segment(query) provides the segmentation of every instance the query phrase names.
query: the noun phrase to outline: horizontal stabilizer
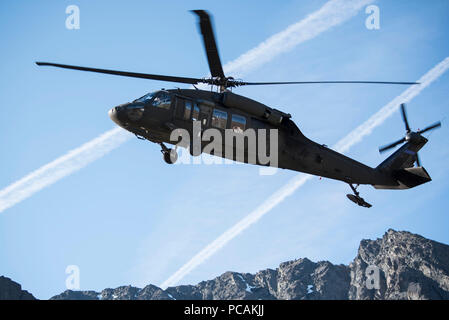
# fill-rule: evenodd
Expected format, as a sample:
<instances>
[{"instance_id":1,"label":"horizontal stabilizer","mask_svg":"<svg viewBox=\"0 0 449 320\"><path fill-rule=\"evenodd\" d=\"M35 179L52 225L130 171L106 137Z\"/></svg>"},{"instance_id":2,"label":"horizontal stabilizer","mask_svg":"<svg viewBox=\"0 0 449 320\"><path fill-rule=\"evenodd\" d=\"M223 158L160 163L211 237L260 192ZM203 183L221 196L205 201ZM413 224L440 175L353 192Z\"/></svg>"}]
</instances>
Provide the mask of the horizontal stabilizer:
<instances>
[{"instance_id":1,"label":"horizontal stabilizer","mask_svg":"<svg viewBox=\"0 0 449 320\"><path fill-rule=\"evenodd\" d=\"M401 183L407 187L412 188L425 183L426 183L432 180L426 170L422 167L412 167L398 170L394 173L394 177Z\"/></svg>"}]
</instances>

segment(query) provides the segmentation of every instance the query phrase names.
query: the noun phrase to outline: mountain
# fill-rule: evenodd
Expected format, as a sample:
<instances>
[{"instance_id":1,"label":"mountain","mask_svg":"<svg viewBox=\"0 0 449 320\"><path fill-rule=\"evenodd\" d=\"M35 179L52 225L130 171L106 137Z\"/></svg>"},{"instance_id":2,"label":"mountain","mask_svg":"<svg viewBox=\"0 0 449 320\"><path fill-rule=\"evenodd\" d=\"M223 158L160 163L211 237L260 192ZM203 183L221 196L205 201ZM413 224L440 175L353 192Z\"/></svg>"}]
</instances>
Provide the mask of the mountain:
<instances>
[{"instance_id":1,"label":"mountain","mask_svg":"<svg viewBox=\"0 0 449 320\"><path fill-rule=\"evenodd\" d=\"M23 290L22 291L21 285L17 283L6 277L0 276L0 300L35 300L35 297L28 292Z\"/></svg>"},{"instance_id":2,"label":"mountain","mask_svg":"<svg viewBox=\"0 0 449 320\"><path fill-rule=\"evenodd\" d=\"M212 280L204 281L194 285L184 285L162 289L153 285L148 285L142 289L130 286L123 286L113 289L105 289L101 292L89 291L74 291L68 290L51 298L55 300L67 299L76 300L88 299L93 300L101 299L106 300L122 299L126 300L225 299L307 299L352 299L449 299L449 246L430 240L418 235L403 231L399 232L390 229L379 240L361 240L357 255L350 265L335 265L327 261L313 262L306 258L282 263L278 268L262 270L254 274L247 273L227 272ZM0 284L0 294L4 290Z\"/></svg>"},{"instance_id":3,"label":"mountain","mask_svg":"<svg viewBox=\"0 0 449 320\"><path fill-rule=\"evenodd\" d=\"M408 232L397 232L389 229L382 239L361 241L357 256L350 265L351 275L351 280L348 298L353 299L449 299L449 246L425 238ZM376 290L368 290L364 284L364 278L368 264L378 266L380 270L380 288Z\"/></svg>"}]
</instances>

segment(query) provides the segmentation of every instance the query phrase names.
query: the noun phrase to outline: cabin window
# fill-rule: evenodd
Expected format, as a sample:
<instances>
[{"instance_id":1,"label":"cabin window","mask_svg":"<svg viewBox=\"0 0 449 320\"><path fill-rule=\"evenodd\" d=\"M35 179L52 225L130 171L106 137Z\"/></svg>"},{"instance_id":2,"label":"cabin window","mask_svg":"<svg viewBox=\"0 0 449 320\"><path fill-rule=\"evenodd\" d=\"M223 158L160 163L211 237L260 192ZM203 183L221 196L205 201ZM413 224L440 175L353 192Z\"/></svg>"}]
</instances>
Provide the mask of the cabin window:
<instances>
[{"instance_id":1,"label":"cabin window","mask_svg":"<svg viewBox=\"0 0 449 320\"><path fill-rule=\"evenodd\" d=\"M190 119L191 109L192 109L192 105L191 101L185 101L184 118L184 120L188 120Z\"/></svg>"},{"instance_id":2,"label":"cabin window","mask_svg":"<svg viewBox=\"0 0 449 320\"><path fill-rule=\"evenodd\" d=\"M227 120L227 112L222 111L217 109L214 109L212 116L211 125L218 128L224 129L226 128Z\"/></svg>"},{"instance_id":3,"label":"cabin window","mask_svg":"<svg viewBox=\"0 0 449 320\"><path fill-rule=\"evenodd\" d=\"M154 99L152 105L153 103L153 106L168 110L170 109L171 101L170 96L168 93L164 92L160 92Z\"/></svg>"},{"instance_id":4,"label":"cabin window","mask_svg":"<svg viewBox=\"0 0 449 320\"><path fill-rule=\"evenodd\" d=\"M246 118L242 116L234 114L232 115L231 128L234 132L242 132L245 130L246 124Z\"/></svg>"},{"instance_id":5,"label":"cabin window","mask_svg":"<svg viewBox=\"0 0 449 320\"><path fill-rule=\"evenodd\" d=\"M209 122L210 116L212 112L212 108L209 107L203 104L201 104L200 107L200 111L199 120L201 121L201 125L204 127L205 127L209 126Z\"/></svg>"},{"instance_id":6,"label":"cabin window","mask_svg":"<svg viewBox=\"0 0 449 320\"><path fill-rule=\"evenodd\" d=\"M199 116L200 110L199 108L195 103L194 106L192 113L192 119L193 121L197 121L199 120Z\"/></svg>"}]
</instances>

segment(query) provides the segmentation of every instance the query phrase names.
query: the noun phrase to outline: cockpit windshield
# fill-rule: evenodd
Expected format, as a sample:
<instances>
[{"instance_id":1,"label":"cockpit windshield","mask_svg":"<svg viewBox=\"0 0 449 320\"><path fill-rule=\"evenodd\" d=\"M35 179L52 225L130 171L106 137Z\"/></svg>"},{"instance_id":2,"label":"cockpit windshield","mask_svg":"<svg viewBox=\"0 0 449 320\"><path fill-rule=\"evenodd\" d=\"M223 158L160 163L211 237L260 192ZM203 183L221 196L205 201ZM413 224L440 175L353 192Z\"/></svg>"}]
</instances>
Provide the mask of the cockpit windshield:
<instances>
[{"instance_id":1,"label":"cockpit windshield","mask_svg":"<svg viewBox=\"0 0 449 320\"><path fill-rule=\"evenodd\" d=\"M155 92L149 93L135 100L134 102L138 102L142 103L146 105L151 101L152 106L164 109L169 110L171 105L171 98L169 93L164 91L157 91Z\"/></svg>"},{"instance_id":2,"label":"cockpit windshield","mask_svg":"<svg viewBox=\"0 0 449 320\"><path fill-rule=\"evenodd\" d=\"M156 92L151 92L153 93L149 93L135 100L135 102L141 102L146 103L153 98L156 94Z\"/></svg>"}]
</instances>

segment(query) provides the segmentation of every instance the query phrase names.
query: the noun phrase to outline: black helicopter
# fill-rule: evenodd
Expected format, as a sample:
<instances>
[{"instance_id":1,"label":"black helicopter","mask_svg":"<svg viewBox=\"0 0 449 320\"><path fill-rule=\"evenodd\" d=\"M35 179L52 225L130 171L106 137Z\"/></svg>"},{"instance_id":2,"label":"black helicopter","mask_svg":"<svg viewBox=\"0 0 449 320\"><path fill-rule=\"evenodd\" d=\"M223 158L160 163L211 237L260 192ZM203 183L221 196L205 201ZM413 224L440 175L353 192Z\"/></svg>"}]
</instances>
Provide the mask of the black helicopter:
<instances>
[{"instance_id":1,"label":"black helicopter","mask_svg":"<svg viewBox=\"0 0 449 320\"><path fill-rule=\"evenodd\" d=\"M276 167L297 171L338 180L348 183L354 193L346 196L352 201L360 206L371 207L359 194L357 187L361 184L368 184L378 189L408 189L430 181L430 176L420 164L417 152L429 141L421 134L440 126L438 122L422 130L414 132L409 127L404 105L400 105L406 129L406 137L380 149L380 153L405 142L405 144L374 169L334 151L305 137L292 120L291 115L243 96L233 93L230 89L241 86L255 85L303 84L326 83L355 83L415 85L419 83L413 82L361 81L316 81L282 82L247 82L225 76L220 59L209 14L203 10L194 10L198 20L211 74L210 78L194 78L138 73L43 62L35 62L40 66L48 66L145 79L191 84L196 89L181 89L161 90L147 94L131 102L112 108L109 112L109 116L116 124L133 133L140 139L145 139L160 145L164 160L171 165L178 159L176 149L168 148L165 143L177 145L177 141L172 141L170 137L173 130L186 129L190 134L194 133L194 123L202 125L200 133L210 127L222 132L232 130L236 136L244 136L250 129L256 131L277 129L278 160ZM243 158L237 158L238 151L235 146L230 154L219 154L221 157L243 162L261 165L268 165L258 160L250 161L251 148L247 139L243 146ZM203 152L218 155L205 148L207 141L201 140L199 150L195 150L192 144L187 145L192 155L197 156ZM219 89L209 91L197 89L197 84L205 84ZM266 151L271 142L267 139L265 149Z\"/></svg>"}]
</instances>

